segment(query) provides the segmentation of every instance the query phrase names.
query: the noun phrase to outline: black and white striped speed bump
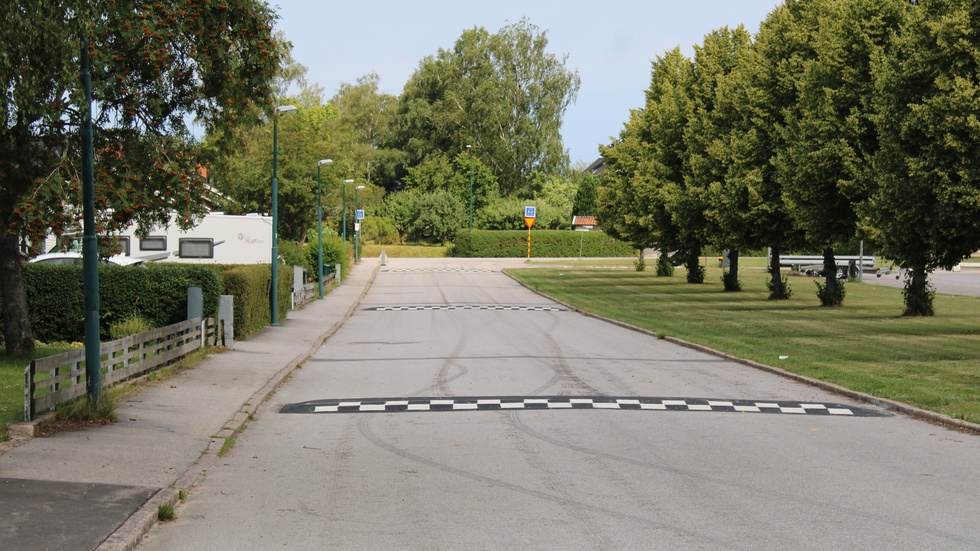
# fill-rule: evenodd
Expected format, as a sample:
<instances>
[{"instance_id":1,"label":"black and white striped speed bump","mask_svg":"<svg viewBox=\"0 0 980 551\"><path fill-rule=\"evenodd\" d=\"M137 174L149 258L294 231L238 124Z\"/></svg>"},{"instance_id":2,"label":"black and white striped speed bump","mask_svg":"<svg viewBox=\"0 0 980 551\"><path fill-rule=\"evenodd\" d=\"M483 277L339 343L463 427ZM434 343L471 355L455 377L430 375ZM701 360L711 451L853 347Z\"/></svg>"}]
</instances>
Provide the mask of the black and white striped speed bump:
<instances>
[{"instance_id":1,"label":"black and white striped speed bump","mask_svg":"<svg viewBox=\"0 0 980 551\"><path fill-rule=\"evenodd\" d=\"M723 400L688 398L621 397L532 396L528 397L428 397L316 400L284 405L279 413L373 413L452 411L476 411L586 409L667 411L697 411L751 413L764 413L866 417L888 416L888 414L874 409L830 403L787 401Z\"/></svg>"},{"instance_id":2,"label":"black and white striped speed bump","mask_svg":"<svg viewBox=\"0 0 980 551\"><path fill-rule=\"evenodd\" d=\"M382 273L501 273L500 270L488 269L458 268L389 268L381 270Z\"/></svg>"},{"instance_id":3,"label":"black and white striped speed bump","mask_svg":"<svg viewBox=\"0 0 980 551\"><path fill-rule=\"evenodd\" d=\"M552 306L516 305L469 305L465 304L459 305L443 304L441 305L398 305L369 307L364 309L368 311L444 311L467 310L500 311L523 311L546 312L562 312L568 310L560 307Z\"/></svg>"}]
</instances>

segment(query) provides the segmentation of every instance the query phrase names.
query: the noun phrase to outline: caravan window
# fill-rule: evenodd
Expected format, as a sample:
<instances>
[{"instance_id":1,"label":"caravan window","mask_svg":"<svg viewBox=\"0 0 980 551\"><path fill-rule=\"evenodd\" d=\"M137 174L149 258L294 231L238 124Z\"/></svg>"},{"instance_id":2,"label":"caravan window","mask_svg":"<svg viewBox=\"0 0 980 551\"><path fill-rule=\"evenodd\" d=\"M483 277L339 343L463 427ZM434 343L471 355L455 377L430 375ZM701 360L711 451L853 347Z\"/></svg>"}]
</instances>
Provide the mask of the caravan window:
<instances>
[{"instance_id":1,"label":"caravan window","mask_svg":"<svg viewBox=\"0 0 980 551\"><path fill-rule=\"evenodd\" d=\"M181 238L179 241L179 249L178 256L182 258L214 258L214 240L210 238Z\"/></svg>"},{"instance_id":2,"label":"caravan window","mask_svg":"<svg viewBox=\"0 0 980 551\"><path fill-rule=\"evenodd\" d=\"M140 240L140 251L167 251L167 236L150 236Z\"/></svg>"}]
</instances>

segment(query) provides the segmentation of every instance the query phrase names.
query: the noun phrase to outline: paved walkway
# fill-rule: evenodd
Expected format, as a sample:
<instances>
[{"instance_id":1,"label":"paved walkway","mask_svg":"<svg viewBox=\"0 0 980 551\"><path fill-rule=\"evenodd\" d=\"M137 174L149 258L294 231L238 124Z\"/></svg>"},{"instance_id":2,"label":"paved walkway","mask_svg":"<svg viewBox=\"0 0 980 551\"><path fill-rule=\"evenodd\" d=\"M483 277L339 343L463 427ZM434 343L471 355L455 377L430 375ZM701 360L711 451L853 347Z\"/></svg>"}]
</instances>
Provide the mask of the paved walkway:
<instances>
[{"instance_id":1,"label":"paved walkway","mask_svg":"<svg viewBox=\"0 0 980 551\"><path fill-rule=\"evenodd\" d=\"M223 443L243 427L261 403L351 315L372 282L379 266L375 259L363 259L342 284L333 288L324 299L291 312L277 327L268 327L243 341L237 341L232 349L211 355L194 367L131 395L117 406L118 421L113 425L0 444L0 540L4 549L99 550L134 549L145 532L155 521L159 503L176 503L180 492L191 488L215 461Z\"/></svg>"}]
</instances>

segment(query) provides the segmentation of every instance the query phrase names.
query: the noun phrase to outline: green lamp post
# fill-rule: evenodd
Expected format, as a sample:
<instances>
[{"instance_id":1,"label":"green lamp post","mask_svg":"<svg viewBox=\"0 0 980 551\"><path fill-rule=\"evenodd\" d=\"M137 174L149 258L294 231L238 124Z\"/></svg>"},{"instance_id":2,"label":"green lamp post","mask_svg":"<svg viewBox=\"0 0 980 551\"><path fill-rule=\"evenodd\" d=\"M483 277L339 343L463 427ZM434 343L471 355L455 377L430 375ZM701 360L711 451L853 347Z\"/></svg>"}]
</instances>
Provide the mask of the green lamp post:
<instances>
[{"instance_id":1,"label":"green lamp post","mask_svg":"<svg viewBox=\"0 0 980 551\"><path fill-rule=\"evenodd\" d=\"M468 144L466 148L470 154L470 164L469 169L470 174L469 191L469 230L473 230L473 160L472 156L471 151L472 146Z\"/></svg>"},{"instance_id":2,"label":"green lamp post","mask_svg":"<svg viewBox=\"0 0 980 551\"><path fill-rule=\"evenodd\" d=\"M362 189L366 186L361 185L359 186L355 186L355 224L357 225L355 233L355 264L359 263L359 245L360 225L360 221L356 215L359 210L359 205L358 190Z\"/></svg>"},{"instance_id":3,"label":"green lamp post","mask_svg":"<svg viewBox=\"0 0 980 551\"><path fill-rule=\"evenodd\" d=\"M272 244L271 259L272 263L271 276L271 326L279 326L278 317L278 194L277 163L278 147L277 143L278 127L278 119L280 114L287 114L296 111L296 107L292 105L276 106L273 116L274 127L273 138L273 165L272 188Z\"/></svg>"},{"instance_id":4,"label":"green lamp post","mask_svg":"<svg viewBox=\"0 0 980 551\"><path fill-rule=\"evenodd\" d=\"M346 191L346 185L354 182L354 179L346 179L343 181L342 192L343 197L342 220L342 230L343 240L346 245L347 239L347 228Z\"/></svg>"},{"instance_id":5,"label":"green lamp post","mask_svg":"<svg viewBox=\"0 0 980 551\"><path fill-rule=\"evenodd\" d=\"M321 299L323 296L323 252L322 227L322 197L321 174L321 166L325 164L332 164L332 159L324 159L317 162L317 211L318 251L317 282L318 295Z\"/></svg>"}]
</instances>

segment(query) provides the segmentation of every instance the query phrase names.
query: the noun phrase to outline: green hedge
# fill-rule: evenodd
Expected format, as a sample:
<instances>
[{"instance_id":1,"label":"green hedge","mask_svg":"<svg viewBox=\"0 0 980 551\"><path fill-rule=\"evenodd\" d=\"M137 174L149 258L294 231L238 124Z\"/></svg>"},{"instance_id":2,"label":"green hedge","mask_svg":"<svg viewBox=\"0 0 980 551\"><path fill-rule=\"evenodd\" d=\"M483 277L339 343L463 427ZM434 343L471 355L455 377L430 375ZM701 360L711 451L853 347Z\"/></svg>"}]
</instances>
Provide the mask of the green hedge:
<instances>
[{"instance_id":1,"label":"green hedge","mask_svg":"<svg viewBox=\"0 0 980 551\"><path fill-rule=\"evenodd\" d=\"M623 257L636 255L636 251L629 244L616 240L600 231L531 230L531 258L574 257ZM527 230L517 230L490 231L482 230L461 230L457 233L452 255L458 257L508 258L527 256Z\"/></svg>"},{"instance_id":2,"label":"green hedge","mask_svg":"<svg viewBox=\"0 0 980 551\"><path fill-rule=\"evenodd\" d=\"M241 339L268 325L271 321L270 302L271 268L269 264L257 264L253 265L211 265L221 276L224 282L224 294L234 296L234 334L236 339ZM279 319L284 319L291 306L291 298L293 271L293 266L280 266L279 273L278 301Z\"/></svg>"},{"instance_id":3,"label":"green hedge","mask_svg":"<svg viewBox=\"0 0 980 551\"><path fill-rule=\"evenodd\" d=\"M216 316L222 290L221 279L216 272L202 265L162 265L152 264L144 267L99 266L99 306L101 339L109 339L109 325L137 313L156 328L186 320L187 287L202 287L205 316ZM64 341L82 341L84 337L84 303L82 265L59 265L25 264L23 268L25 289L35 337L43 342Z\"/></svg>"}]
</instances>

